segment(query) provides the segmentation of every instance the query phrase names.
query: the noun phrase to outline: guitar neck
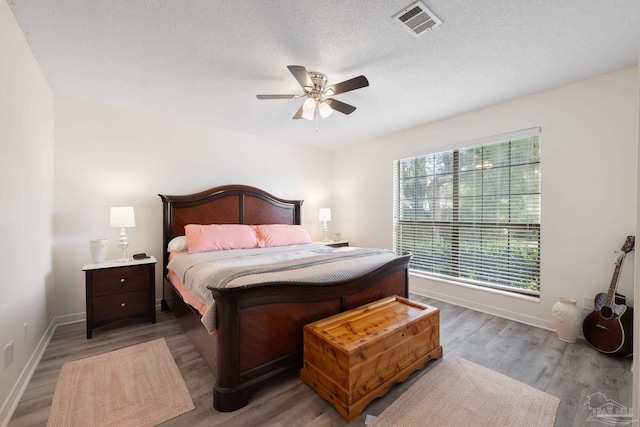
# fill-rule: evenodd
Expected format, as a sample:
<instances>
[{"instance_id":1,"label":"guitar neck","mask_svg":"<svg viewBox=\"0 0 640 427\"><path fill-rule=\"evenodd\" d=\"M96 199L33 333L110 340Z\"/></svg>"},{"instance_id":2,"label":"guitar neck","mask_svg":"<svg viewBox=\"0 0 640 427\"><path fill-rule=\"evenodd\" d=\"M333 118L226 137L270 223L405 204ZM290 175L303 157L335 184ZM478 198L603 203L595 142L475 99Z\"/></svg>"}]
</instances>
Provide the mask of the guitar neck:
<instances>
[{"instance_id":1,"label":"guitar neck","mask_svg":"<svg viewBox=\"0 0 640 427\"><path fill-rule=\"evenodd\" d=\"M616 264L611 282L605 303L605 306L611 307L615 300L615 294L623 261L624 259L624 254L619 257Z\"/></svg>"}]
</instances>

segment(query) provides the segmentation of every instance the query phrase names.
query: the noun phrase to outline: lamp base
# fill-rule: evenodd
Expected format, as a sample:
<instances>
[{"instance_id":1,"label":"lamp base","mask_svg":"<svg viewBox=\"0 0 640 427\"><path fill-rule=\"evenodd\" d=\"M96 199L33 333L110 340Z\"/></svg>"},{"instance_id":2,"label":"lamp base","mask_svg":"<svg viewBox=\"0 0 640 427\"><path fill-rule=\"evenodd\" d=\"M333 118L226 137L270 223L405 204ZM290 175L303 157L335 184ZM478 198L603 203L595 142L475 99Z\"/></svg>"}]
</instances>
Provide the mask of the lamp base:
<instances>
[{"instance_id":1,"label":"lamp base","mask_svg":"<svg viewBox=\"0 0 640 427\"><path fill-rule=\"evenodd\" d=\"M127 258L128 237L126 236L125 227L121 228L121 232L119 238L119 242L118 246L121 250L121 257L115 261L118 262L127 262L132 260L132 258Z\"/></svg>"}]
</instances>

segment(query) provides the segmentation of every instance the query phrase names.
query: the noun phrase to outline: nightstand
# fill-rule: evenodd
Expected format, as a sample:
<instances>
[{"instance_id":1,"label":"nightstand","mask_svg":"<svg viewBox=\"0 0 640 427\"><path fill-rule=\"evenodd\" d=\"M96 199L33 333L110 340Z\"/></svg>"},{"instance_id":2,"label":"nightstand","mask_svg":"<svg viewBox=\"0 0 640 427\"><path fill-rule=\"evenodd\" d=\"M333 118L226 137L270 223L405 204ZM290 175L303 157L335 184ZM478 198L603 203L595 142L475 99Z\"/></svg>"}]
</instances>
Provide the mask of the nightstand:
<instances>
[{"instance_id":1,"label":"nightstand","mask_svg":"<svg viewBox=\"0 0 640 427\"><path fill-rule=\"evenodd\" d=\"M349 246L349 242L347 241L328 241L326 242L317 242L323 244L325 244L324 245L336 248L341 247L345 247Z\"/></svg>"},{"instance_id":2,"label":"nightstand","mask_svg":"<svg viewBox=\"0 0 640 427\"><path fill-rule=\"evenodd\" d=\"M129 318L142 317L149 319L152 323L156 323L155 302L155 265L157 261L153 256L147 259L122 262L111 260L98 264L87 264L82 269L86 274L86 303L87 325L87 339L91 338L93 329L109 323Z\"/></svg>"}]
</instances>

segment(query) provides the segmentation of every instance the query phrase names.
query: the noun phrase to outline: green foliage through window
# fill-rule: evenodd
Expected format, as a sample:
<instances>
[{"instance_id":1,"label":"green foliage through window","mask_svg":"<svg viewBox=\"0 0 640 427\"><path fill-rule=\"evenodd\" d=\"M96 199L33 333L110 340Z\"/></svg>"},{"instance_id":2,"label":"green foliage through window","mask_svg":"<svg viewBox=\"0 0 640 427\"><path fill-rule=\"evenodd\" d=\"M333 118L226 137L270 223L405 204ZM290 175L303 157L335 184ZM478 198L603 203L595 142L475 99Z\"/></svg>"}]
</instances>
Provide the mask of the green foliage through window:
<instances>
[{"instance_id":1,"label":"green foliage through window","mask_svg":"<svg viewBox=\"0 0 640 427\"><path fill-rule=\"evenodd\" d=\"M537 132L530 136L501 140L477 146L394 161L394 248L398 253L413 252L410 268L424 273L452 277L456 280L533 295L540 295L540 228L541 206L540 139Z\"/></svg>"}]
</instances>

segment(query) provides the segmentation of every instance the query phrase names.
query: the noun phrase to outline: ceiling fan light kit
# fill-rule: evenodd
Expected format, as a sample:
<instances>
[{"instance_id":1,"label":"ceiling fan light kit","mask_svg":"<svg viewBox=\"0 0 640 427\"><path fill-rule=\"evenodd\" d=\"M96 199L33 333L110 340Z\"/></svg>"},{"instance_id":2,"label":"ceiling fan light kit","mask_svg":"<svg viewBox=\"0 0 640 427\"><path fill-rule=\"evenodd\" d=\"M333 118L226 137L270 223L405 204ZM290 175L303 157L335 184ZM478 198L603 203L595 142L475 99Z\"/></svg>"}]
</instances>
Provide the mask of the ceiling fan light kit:
<instances>
[{"instance_id":1,"label":"ceiling fan light kit","mask_svg":"<svg viewBox=\"0 0 640 427\"><path fill-rule=\"evenodd\" d=\"M328 117L333 111L333 109L325 102L323 102L318 104L318 110L321 117L324 118Z\"/></svg>"},{"instance_id":2,"label":"ceiling fan light kit","mask_svg":"<svg viewBox=\"0 0 640 427\"><path fill-rule=\"evenodd\" d=\"M313 71L307 71L304 66L290 65L286 68L288 68L301 86L305 93L299 95L295 94L277 95L257 95L257 99L297 99L305 97L307 98L292 119L305 119L310 120L317 119L318 115L323 118L328 117L335 110L347 115L355 111L356 107L329 97L339 94L369 86L369 81L362 75L327 87L328 80L326 75L322 73Z\"/></svg>"}]
</instances>

